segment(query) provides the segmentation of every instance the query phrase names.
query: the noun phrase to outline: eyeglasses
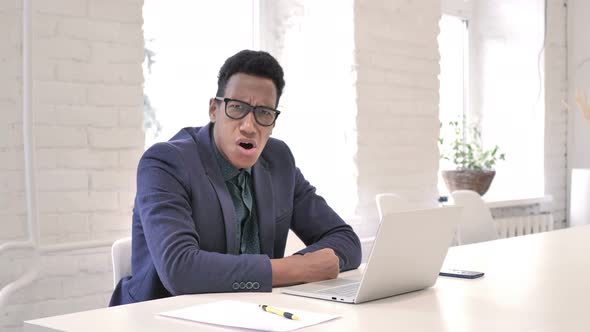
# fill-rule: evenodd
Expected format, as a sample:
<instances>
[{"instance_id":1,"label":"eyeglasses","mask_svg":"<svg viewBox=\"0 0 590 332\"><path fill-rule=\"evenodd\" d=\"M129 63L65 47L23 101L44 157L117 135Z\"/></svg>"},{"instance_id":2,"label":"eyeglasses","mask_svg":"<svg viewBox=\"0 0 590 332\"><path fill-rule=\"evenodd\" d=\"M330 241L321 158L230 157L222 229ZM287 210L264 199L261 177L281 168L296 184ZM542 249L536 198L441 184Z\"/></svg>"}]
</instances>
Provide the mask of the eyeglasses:
<instances>
[{"instance_id":1,"label":"eyeglasses","mask_svg":"<svg viewBox=\"0 0 590 332\"><path fill-rule=\"evenodd\" d=\"M251 112L253 112L255 120L259 125L267 127L274 124L280 113L278 110L263 106L253 106L245 102L236 99L217 97L215 97L216 100L225 102L225 114L230 118L236 120L244 118Z\"/></svg>"}]
</instances>

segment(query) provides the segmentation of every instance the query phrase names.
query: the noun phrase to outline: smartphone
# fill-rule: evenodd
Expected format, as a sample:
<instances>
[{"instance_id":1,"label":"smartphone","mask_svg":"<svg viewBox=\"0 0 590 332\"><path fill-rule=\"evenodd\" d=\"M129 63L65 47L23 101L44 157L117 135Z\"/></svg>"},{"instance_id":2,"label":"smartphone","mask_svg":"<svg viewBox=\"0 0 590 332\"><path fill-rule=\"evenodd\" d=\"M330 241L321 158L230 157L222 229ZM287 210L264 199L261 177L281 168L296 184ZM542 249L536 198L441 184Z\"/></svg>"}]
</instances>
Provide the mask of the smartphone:
<instances>
[{"instance_id":1,"label":"smartphone","mask_svg":"<svg viewBox=\"0 0 590 332\"><path fill-rule=\"evenodd\" d=\"M481 277L485 274L482 272L463 270L451 269L447 269L449 270L444 270L439 273L439 276L454 277L458 278L473 279Z\"/></svg>"}]
</instances>

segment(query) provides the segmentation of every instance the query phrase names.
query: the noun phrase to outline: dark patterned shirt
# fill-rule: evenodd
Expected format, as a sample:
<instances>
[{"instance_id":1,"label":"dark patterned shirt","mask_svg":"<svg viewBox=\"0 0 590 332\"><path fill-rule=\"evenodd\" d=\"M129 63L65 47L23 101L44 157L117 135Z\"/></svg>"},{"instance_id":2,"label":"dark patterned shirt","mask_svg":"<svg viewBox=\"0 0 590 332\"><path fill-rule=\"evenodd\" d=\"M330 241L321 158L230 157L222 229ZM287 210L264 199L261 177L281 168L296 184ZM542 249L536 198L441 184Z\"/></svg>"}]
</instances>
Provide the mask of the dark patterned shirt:
<instances>
[{"instance_id":1,"label":"dark patterned shirt","mask_svg":"<svg viewBox=\"0 0 590 332\"><path fill-rule=\"evenodd\" d=\"M260 254L260 243L258 235L258 224L255 209L255 199L252 188L252 179L251 168L238 170L225 159L217 149L213 136L211 135L212 146L215 155L228 191L231 196L235 210L237 231L236 235L238 243L240 243L239 252L233 254Z\"/></svg>"}]
</instances>

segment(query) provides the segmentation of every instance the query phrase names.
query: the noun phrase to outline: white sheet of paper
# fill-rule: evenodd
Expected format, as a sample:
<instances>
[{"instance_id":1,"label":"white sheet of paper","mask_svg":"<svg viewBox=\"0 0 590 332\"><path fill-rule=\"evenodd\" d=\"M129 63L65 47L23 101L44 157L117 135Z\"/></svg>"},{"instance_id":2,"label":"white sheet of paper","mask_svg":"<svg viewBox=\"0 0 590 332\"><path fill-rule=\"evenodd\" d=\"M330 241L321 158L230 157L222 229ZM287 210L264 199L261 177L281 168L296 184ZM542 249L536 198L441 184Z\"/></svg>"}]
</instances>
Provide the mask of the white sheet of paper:
<instances>
[{"instance_id":1,"label":"white sheet of paper","mask_svg":"<svg viewBox=\"0 0 590 332\"><path fill-rule=\"evenodd\" d=\"M259 304L239 301L224 300L215 302L188 307L181 309L159 313L158 315L204 323L226 326L267 331L290 331L317 324L340 317L340 315L325 314L282 307L275 307L275 308L292 313L298 316L300 320L291 320L278 315L266 312L259 308Z\"/></svg>"}]
</instances>

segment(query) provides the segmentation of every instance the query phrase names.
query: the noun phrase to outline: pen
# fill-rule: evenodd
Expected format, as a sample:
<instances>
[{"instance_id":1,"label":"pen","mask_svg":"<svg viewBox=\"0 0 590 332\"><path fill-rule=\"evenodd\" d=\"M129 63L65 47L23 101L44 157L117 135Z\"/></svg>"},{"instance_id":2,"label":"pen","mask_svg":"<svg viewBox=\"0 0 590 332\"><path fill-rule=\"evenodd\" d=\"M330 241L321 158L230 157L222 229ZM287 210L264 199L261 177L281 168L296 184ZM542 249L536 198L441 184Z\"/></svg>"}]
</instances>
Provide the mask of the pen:
<instances>
[{"instance_id":1,"label":"pen","mask_svg":"<svg viewBox=\"0 0 590 332\"><path fill-rule=\"evenodd\" d=\"M260 308L265 311L271 313L281 316L282 316L288 319L295 320L299 320L298 316L297 316L294 314L287 312L282 311L278 309L271 307L267 305L259 305Z\"/></svg>"}]
</instances>

